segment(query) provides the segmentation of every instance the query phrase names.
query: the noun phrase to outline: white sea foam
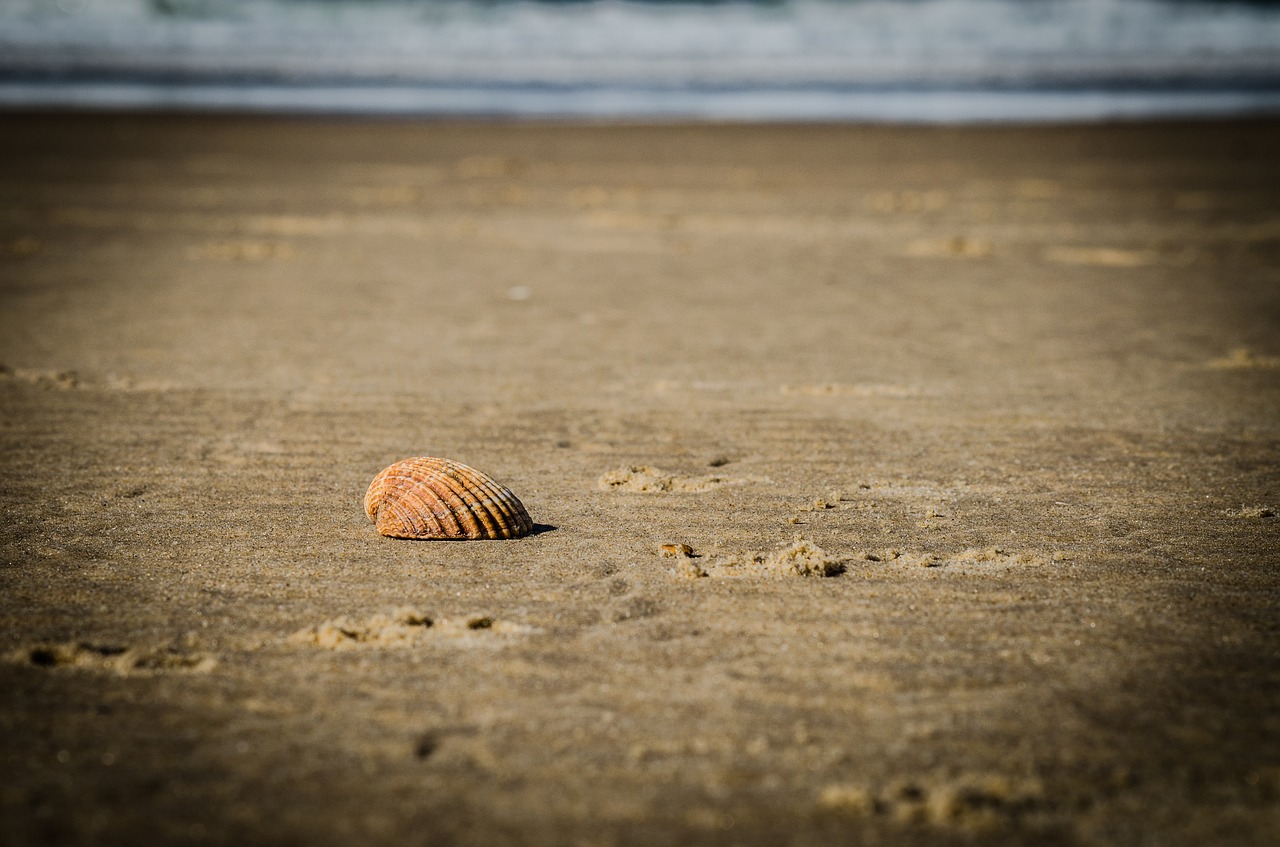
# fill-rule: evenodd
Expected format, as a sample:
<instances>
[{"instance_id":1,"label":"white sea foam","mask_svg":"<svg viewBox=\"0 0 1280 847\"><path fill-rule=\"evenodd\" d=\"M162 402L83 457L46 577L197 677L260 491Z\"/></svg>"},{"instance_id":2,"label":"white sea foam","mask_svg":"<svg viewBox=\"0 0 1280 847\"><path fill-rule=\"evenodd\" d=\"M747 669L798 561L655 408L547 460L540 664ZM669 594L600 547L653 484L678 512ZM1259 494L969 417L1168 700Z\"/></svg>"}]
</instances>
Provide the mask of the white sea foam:
<instances>
[{"instance_id":1,"label":"white sea foam","mask_svg":"<svg viewBox=\"0 0 1280 847\"><path fill-rule=\"evenodd\" d=\"M1173 0L785 0L776 3L460 2L449 0L128 0L0 0L0 104L361 111L406 113L617 116L675 115L732 118L867 118L893 120L1072 119L1160 114L1220 114L1276 110L1280 95L1280 8L1274 5Z\"/></svg>"}]
</instances>

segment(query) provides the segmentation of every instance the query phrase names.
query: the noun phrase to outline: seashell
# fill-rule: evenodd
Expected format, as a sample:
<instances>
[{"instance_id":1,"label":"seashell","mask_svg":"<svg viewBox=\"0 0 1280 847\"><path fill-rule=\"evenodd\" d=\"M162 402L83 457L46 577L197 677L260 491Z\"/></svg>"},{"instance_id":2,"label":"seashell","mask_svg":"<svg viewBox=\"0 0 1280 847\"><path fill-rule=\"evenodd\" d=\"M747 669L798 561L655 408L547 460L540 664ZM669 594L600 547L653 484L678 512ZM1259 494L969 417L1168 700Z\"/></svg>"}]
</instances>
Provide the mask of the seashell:
<instances>
[{"instance_id":1,"label":"seashell","mask_svg":"<svg viewBox=\"0 0 1280 847\"><path fill-rule=\"evenodd\" d=\"M441 458L417 457L396 462L382 471L374 478L365 495L364 509L382 535L399 538L424 539L507 539L525 536L532 530L533 523L520 500L508 489L480 471L458 462Z\"/></svg>"}]
</instances>

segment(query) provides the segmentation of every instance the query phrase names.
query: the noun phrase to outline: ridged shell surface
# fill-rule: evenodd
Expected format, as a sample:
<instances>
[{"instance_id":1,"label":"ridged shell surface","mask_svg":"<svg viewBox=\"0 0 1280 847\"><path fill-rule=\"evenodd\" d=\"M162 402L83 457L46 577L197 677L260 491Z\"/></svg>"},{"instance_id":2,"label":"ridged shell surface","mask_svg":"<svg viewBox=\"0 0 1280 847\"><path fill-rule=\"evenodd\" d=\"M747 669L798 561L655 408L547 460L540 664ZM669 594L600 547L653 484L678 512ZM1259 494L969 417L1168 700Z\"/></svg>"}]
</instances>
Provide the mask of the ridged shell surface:
<instances>
[{"instance_id":1,"label":"ridged shell surface","mask_svg":"<svg viewBox=\"0 0 1280 847\"><path fill-rule=\"evenodd\" d=\"M520 500L508 489L485 474L462 463L440 458L418 457L396 462L379 473L368 488L364 503L366 513L383 536L417 539L507 539L525 536L532 530L533 523Z\"/></svg>"}]
</instances>

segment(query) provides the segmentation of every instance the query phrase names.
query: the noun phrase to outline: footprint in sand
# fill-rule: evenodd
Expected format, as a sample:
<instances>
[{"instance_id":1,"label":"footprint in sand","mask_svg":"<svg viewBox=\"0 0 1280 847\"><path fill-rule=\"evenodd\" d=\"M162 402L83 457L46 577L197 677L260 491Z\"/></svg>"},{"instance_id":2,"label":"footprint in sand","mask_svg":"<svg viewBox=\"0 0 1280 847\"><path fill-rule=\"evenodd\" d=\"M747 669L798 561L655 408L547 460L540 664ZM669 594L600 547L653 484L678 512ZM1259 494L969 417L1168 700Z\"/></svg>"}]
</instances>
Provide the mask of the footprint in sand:
<instances>
[{"instance_id":1,"label":"footprint in sand","mask_svg":"<svg viewBox=\"0 0 1280 847\"><path fill-rule=\"evenodd\" d=\"M1223 513L1229 517L1250 520L1257 519L1268 519L1275 518L1278 513L1277 509L1267 506L1247 506L1243 505L1237 510L1227 510Z\"/></svg>"},{"instance_id":2,"label":"footprint in sand","mask_svg":"<svg viewBox=\"0 0 1280 847\"><path fill-rule=\"evenodd\" d=\"M1049 200L1056 199L1062 196L1064 190L1060 184L1051 180L1039 179L1027 179L1019 181L1015 187L1015 194L1020 198L1034 200Z\"/></svg>"},{"instance_id":3,"label":"footprint in sand","mask_svg":"<svg viewBox=\"0 0 1280 847\"><path fill-rule=\"evenodd\" d=\"M950 194L941 190L909 190L879 192L868 197L868 205L873 212L882 214L936 212L946 208L950 202Z\"/></svg>"},{"instance_id":4,"label":"footprint in sand","mask_svg":"<svg viewBox=\"0 0 1280 847\"><path fill-rule=\"evenodd\" d=\"M26 257L35 255L43 250L43 245L38 239L28 236L22 236L6 242L0 242L0 255L16 257Z\"/></svg>"},{"instance_id":5,"label":"footprint in sand","mask_svg":"<svg viewBox=\"0 0 1280 847\"><path fill-rule=\"evenodd\" d=\"M9 367L4 364L0 364L0 382L16 382L32 384L61 389L73 389L81 386L82 380L80 374L75 370L54 371L34 370Z\"/></svg>"},{"instance_id":6,"label":"footprint in sand","mask_svg":"<svg viewBox=\"0 0 1280 847\"><path fill-rule=\"evenodd\" d=\"M1050 805L1050 798L1037 778L996 774L960 774L949 778L899 779L878 790L863 785L835 783L824 787L819 794L818 806L828 812L861 817L881 816L905 823L928 824L936 827L966 831L984 831L1015 823L1020 818Z\"/></svg>"},{"instance_id":7,"label":"footprint in sand","mask_svg":"<svg viewBox=\"0 0 1280 847\"><path fill-rule=\"evenodd\" d=\"M309 645L334 650L365 648L396 648L416 646L428 639L460 639L480 633L496 635L517 635L535 632L533 627L495 619L486 615L475 614L452 618L433 618L413 608L401 608L360 620L345 616L336 617L296 632L288 638L289 643Z\"/></svg>"},{"instance_id":8,"label":"footprint in sand","mask_svg":"<svg viewBox=\"0 0 1280 847\"><path fill-rule=\"evenodd\" d=\"M857 561L911 568L958 568L960 573L969 573L965 566L980 566L972 572L994 572L1019 567L1033 567L1068 561L1069 555L1057 551L1047 556L1033 552L1016 552L997 547L986 548L971 548L951 554L940 554L922 551L903 551L893 548L875 552L863 552L851 558Z\"/></svg>"},{"instance_id":9,"label":"footprint in sand","mask_svg":"<svg viewBox=\"0 0 1280 847\"><path fill-rule=\"evenodd\" d=\"M226 261L238 261L256 263L277 260L289 260L294 258L296 253L292 245L282 242L266 240L229 240L210 243L195 249L194 255L198 258Z\"/></svg>"},{"instance_id":10,"label":"footprint in sand","mask_svg":"<svg viewBox=\"0 0 1280 847\"><path fill-rule=\"evenodd\" d=\"M1206 363L1205 367L1217 370L1236 370L1269 369L1280 368L1280 357L1257 354L1247 348L1237 348L1226 356L1212 360Z\"/></svg>"},{"instance_id":11,"label":"footprint in sand","mask_svg":"<svg viewBox=\"0 0 1280 847\"><path fill-rule=\"evenodd\" d=\"M820 383L822 384L782 385L781 394L795 396L871 398L888 398L903 399L923 396L924 391L914 386L886 383Z\"/></svg>"},{"instance_id":12,"label":"footprint in sand","mask_svg":"<svg viewBox=\"0 0 1280 847\"><path fill-rule=\"evenodd\" d=\"M978 259L990 257L994 252L994 245L986 239L967 237L957 235L944 240L922 240L913 242L907 246L905 252L907 256L919 258L945 258Z\"/></svg>"},{"instance_id":13,"label":"footprint in sand","mask_svg":"<svg viewBox=\"0 0 1280 847\"><path fill-rule=\"evenodd\" d=\"M1131 268L1152 265L1158 263L1162 257L1157 251L1148 249L1126 249L1103 247L1050 247L1045 254L1046 258L1055 262L1067 264L1116 268Z\"/></svg>"},{"instance_id":14,"label":"footprint in sand","mask_svg":"<svg viewBox=\"0 0 1280 847\"><path fill-rule=\"evenodd\" d=\"M122 675L173 672L206 673L217 665L216 658L198 653L190 653L166 647L131 647L70 641L58 643L39 643L20 648L6 656L11 663L46 669L73 668L113 672Z\"/></svg>"},{"instance_id":15,"label":"footprint in sand","mask_svg":"<svg viewBox=\"0 0 1280 847\"><path fill-rule=\"evenodd\" d=\"M527 169L527 163L519 158L489 155L473 155L458 160L454 166L454 172L460 179L491 179L518 176Z\"/></svg>"},{"instance_id":16,"label":"footprint in sand","mask_svg":"<svg viewBox=\"0 0 1280 847\"><path fill-rule=\"evenodd\" d=\"M358 206L389 207L407 206L417 202L420 198L420 192L416 187L405 185L391 185L387 186L372 186L354 187L347 191L347 197Z\"/></svg>"}]
</instances>

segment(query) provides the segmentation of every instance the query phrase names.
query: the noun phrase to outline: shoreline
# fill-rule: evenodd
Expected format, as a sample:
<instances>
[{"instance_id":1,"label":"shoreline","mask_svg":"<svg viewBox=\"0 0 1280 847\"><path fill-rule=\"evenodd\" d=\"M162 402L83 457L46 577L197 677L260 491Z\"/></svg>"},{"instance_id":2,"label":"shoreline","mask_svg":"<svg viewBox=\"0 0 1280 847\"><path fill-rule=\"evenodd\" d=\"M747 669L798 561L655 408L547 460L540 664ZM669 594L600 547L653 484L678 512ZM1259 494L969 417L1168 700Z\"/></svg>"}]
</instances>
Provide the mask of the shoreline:
<instances>
[{"instance_id":1,"label":"shoreline","mask_svg":"<svg viewBox=\"0 0 1280 847\"><path fill-rule=\"evenodd\" d=\"M251 114L427 120L479 120L625 122L789 123L974 126L1076 124L1181 120L1274 120L1280 113L1280 89L1270 82L1236 87L1209 82L1200 85L1028 86L811 86L767 88L748 86L686 87L678 90L610 85L381 84L165 83L123 80L59 81L0 81L0 113L79 111L89 114L139 110L157 114Z\"/></svg>"}]
</instances>

